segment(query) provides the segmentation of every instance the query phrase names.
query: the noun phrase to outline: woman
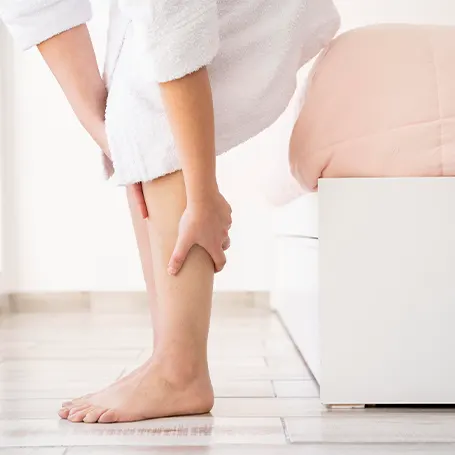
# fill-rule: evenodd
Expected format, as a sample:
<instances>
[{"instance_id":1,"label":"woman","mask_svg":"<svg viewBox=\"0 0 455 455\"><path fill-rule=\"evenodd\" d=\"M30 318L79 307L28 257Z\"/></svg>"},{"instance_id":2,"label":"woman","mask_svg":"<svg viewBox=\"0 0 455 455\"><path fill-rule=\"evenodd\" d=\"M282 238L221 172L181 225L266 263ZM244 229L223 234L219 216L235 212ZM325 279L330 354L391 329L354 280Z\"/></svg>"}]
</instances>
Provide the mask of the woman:
<instances>
[{"instance_id":1,"label":"woman","mask_svg":"<svg viewBox=\"0 0 455 455\"><path fill-rule=\"evenodd\" d=\"M100 76L86 24L91 14L89 0L1 0L0 15L23 49L36 45L56 77L81 123L102 149L108 176L115 170L117 181L126 186L146 283L150 297L154 332L154 355L140 368L104 390L63 404L59 417L75 422L100 423L133 421L158 417L205 413L212 409L214 398L207 363L207 346L214 272L220 271L226 263L224 251L229 247L230 207L218 190L215 171L216 156L255 135L274 122L286 107L295 89L297 70L323 48L338 30L339 18L331 0L251 0L120 0L113 5L106 65L106 85Z\"/></svg>"}]
</instances>

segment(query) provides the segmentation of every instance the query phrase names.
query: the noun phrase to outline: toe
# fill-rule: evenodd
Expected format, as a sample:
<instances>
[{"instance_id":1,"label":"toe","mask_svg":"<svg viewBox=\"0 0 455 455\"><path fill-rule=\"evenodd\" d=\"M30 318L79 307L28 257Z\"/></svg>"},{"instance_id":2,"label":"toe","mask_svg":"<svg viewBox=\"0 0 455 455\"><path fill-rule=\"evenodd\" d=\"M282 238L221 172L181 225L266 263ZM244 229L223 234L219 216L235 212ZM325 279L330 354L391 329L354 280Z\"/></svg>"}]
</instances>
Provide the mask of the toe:
<instances>
[{"instance_id":1,"label":"toe","mask_svg":"<svg viewBox=\"0 0 455 455\"><path fill-rule=\"evenodd\" d=\"M104 408L95 407L93 408L88 410L87 414L86 415L83 420L86 423L97 423L100 417L103 414L108 410Z\"/></svg>"},{"instance_id":2,"label":"toe","mask_svg":"<svg viewBox=\"0 0 455 455\"><path fill-rule=\"evenodd\" d=\"M81 406L73 408L70 412L68 416L68 420L72 422L82 422L86 415L88 411L94 408L90 405L83 405L85 406Z\"/></svg>"},{"instance_id":3,"label":"toe","mask_svg":"<svg viewBox=\"0 0 455 455\"><path fill-rule=\"evenodd\" d=\"M70 401L62 403L61 407L64 408L68 409L70 411L75 408L80 406L85 403L79 403L75 401Z\"/></svg>"},{"instance_id":4,"label":"toe","mask_svg":"<svg viewBox=\"0 0 455 455\"><path fill-rule=\"evenodd\" d=\"M110 410L106 410L98 419L98 422L101 423L114 423L118 421L118 418L115 411L111 409Z\"/></svg>"},{"instance_id":5,"label":"toe","mask_svg":"<svg viewBox=\"0 0 455 455\"><path fill-rule=\"evenodd\" d=\"M59 410L58 415L63 419L67 419L69 415L70 411L70 409L66 407L63 407Z\"/></svg>"},{"instance_id":6,"label":"toe","mask_svg":"<svg viewBox=\"0 0 455 455\"><path fill-rule=\"evenodd\" d=\"M71 408L69 408L69 414L71 415L80 411L87 408L92 406L91 404L87 403L88 404L77 405L79 406L74 406Z\"/></svg>"},{"instance_id":7,"label":"toe","mask_svg":"<svg viewBox=\"0 0 455 455\"><path fill-rule=\"evenodd\" d=\"M81 397L62 403L62 407L72 408L73 407L82 405L87 403L87 399L88 401L92 396L94 394L88 394Z\"/></svg>"}]
</instances>

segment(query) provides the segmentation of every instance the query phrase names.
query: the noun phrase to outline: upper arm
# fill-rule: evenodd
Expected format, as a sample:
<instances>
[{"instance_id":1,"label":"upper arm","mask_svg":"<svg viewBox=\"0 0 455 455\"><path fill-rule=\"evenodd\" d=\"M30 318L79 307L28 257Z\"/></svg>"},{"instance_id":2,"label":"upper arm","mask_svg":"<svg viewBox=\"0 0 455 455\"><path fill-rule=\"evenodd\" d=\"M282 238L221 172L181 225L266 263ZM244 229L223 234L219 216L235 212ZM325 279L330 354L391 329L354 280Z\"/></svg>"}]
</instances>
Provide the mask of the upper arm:
<instances>
[{"instance_id":1,"label":"upper arm","mask_svg":"<svg viewBox=\"0 0 455 455\"><path fill-rule=\"evenodd\" d=\"M89 21L91 17L91 6L89 0L0 0L0 18L5 24L19 45L24 49L26 49L41 43L54 36Z\"/></svg>"},{"instance_id":2,"label":"upper arm","mask_svg":"<svg viewBox=\"0 0 455 455\"><path fill-rule=\"evenodd\" d=\"M147 65L147 72L158 82L165 82L183 77L209 64L217 54L219 47L218 10L216 0L120 0L121 11L132 20L137 49L145 53L142 57L142 63Z\"/></svg>"}]
</instances>

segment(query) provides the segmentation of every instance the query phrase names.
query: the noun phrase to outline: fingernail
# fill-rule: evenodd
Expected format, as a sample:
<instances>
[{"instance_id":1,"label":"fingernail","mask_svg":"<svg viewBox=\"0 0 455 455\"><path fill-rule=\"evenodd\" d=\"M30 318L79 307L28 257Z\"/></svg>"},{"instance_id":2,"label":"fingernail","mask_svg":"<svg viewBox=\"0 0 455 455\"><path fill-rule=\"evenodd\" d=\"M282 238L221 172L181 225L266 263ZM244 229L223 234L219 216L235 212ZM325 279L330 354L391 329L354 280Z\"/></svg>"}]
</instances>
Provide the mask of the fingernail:
<instances>
[{"instance_id":1,"label":"fingernail","mask_svg":"<svg viewBox=\"0 0 455 455\"><path fill-rule=\"evenodd\" d=\"M173 276L176 275L177 271L176 269L172 267L168 267L168 273Z\"/></svg>"}]
</instances>

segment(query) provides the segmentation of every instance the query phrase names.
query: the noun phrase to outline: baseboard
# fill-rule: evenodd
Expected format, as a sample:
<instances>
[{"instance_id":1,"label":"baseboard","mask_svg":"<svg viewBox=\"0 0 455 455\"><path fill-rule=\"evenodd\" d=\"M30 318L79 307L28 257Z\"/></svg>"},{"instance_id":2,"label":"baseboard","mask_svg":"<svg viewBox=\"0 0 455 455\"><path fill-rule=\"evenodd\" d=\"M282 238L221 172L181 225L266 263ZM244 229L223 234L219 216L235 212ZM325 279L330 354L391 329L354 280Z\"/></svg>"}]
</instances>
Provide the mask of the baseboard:
<instances>
[{"instance_id":1,"label":"baseboard","mask_svg":"<svg viewBox=\"0 0 455 455\"><path fill-rule=\"evenodd\" d=\"M6 294L1 294L0 297L0 319L11 312L10 304L10 298L11 297Z\"/></svg>"},{"instance_id":2,"label":"baseboard","mask_svg":"<svg viewBox=\"0 0 455 455\"><path fill-rule=\"evenodd\" d=\"M43 312L84 313L88 312L101 313L126 313L148 310L149 302L146 292L66 292L64 293L16 293L6 298L9 304L4 306L10 313L38 313ZM213 293L213 308L247 308L270 309L270 298L268 292L241 291L237 292L222 291ZM0 313L3 306L0 301Z\"/></svg>"},{"instance_id":3,"label":"baseboard","mask_svg":"<svg viewBox=\"0 0 455 455\"><path fill-rule=\"evenodd\" d=\"M91 300L90 293L86 292L65 292L61 293L15 293L10 295L10 309L11 313L61 312L74 313L82 313L91 311Z\"/></svg>"}]
</instances>

